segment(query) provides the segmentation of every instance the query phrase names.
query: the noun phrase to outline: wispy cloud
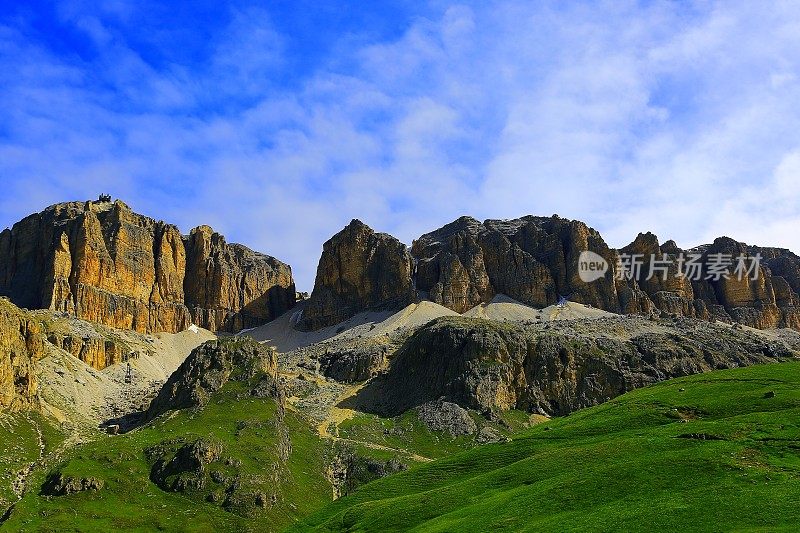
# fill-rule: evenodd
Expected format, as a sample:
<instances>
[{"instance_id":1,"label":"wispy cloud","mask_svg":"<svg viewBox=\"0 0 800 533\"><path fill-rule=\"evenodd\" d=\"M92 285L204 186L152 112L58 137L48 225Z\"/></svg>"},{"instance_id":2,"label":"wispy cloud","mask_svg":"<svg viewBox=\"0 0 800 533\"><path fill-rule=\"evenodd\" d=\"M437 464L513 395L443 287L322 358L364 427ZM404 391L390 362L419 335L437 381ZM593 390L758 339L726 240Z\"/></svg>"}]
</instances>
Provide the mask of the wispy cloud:
<instances>
[{"instance_id":1,"label":"wispy cloud","mask_svg":"<svg viewBox=\"0 0 800 533\"><path fill-rule=\"evenodd\" d=\"M310 50L301 70L296 64L298 38L281 25L283 14L242 5L228 6L186 27L164 30L145 24L147 5L118 1L102 9L82 3L63 4L51 22L61 33L46 36L33 14L20 11L0 20L0 94L5 110L0 119L0 171L5 192L0 198L0 223L6 225L53 202L111 192L144 213L178 223L183 230L207 222L233 239L291 262L301 287L310 289L322 242L355 216L406 241L464 214L489 218L555 213L584 220L603 232L612 245L626 245L638 231L650 230L690 247L722 233L753 242L800 248L796 227L800 217L800 57L800 12L796 3L707 2L692 5L668 2L609 2L581 3L481 2L417 7L401 31L382 34L345 28L324 49Z\"/></svg>"}]
</instances>

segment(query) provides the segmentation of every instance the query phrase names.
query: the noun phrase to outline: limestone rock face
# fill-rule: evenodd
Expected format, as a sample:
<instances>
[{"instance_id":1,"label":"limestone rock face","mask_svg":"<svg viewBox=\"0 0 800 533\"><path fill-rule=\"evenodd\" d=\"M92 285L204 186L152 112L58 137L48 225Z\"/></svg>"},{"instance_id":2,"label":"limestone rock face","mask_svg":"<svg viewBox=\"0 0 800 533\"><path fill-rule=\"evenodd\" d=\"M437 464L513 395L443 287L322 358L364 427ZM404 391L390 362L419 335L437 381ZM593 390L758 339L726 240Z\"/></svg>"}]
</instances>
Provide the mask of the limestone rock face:
<instances>
[{"instance_id":1,"label":"limestone rock face","mask_svg":"<svg viewBox=\"0 0 800 533\"><path fill-rule=\"evenodd\" d=\"M101 370L109 366L123 362L128 354L125 346L110 339L105 339L99 336L81 337L76 335L53 332L47 332L47 338L48 342L72 355L93 368Z\"/></svg>"},{"instance_id":2,"label":"limestone rock face","mask_svg":"<svg viewBox=\"0 0 800 533\"><path fill-rule=\"evenodd\" d=\"M727 322L733 321L761 329L780 327L800 329L798 319L800 312L798 292L800 288L800 258L788 250L750 246L727 237L719 237L712 244L685 251L679 249L672 240L659 247L657 238L649 233L640 235L620 252L643 255L643 263L640 273L629 284L639 287L654 308L668 313L704 319L715 319ZM681 253L687 258L693 254L700 255L700 279L692 280L678 275L677 260ZM763 256L756 276L743 275L741 280L734 272L739 255L746 258L745 266L749 266L757 254ZM719 254L732 260L729 276L716 279L707 268ZM659 273L651 279L647 279L651 270L651 254L668 261L670 267L666 277Z\"/></svg>"},{"instance_id":3,"label":"limestone rock face","mask_svg":"<svg viewBox=\"0 0 800 533\"><path fill-rule=\"evenodd\" d=\"M360 220L354 220L325 243L318 267L314 290L304 310L299 325L303 330L313 330L336 324L364 310L374 308L399 308L414 301L415 293L412 282L413 260L405 245L389 235L375 232Z\"/></svg>"},{"instance_id":4,"label":"limestone rock face","mask_svg":"<svg viewBox=\"0 0 800 533\"><path fill-rule=\"evenodd\" d=\"M33 317L14 306L4 299L0 299L0 410L8 409L15 411L30 407L35 398L37 390L36 363L44 354L44 340L41 323Z\"/></svg>"},{"instance_id":5,"label":"limestone rock face","mask_svg":"<svg viewBox=\"0 0 800 533\"><path fill-rule=\"evenodd\" d=\"M224 237L207 226L201 226L193 230L186 241L187 261L187 273L184 283L186 304L189 308L194 322L212 330L237 331L263 324L275 318L293 306L295 302L295 290L290 267L274 258L255 252L239 244L226 244Z\"/></svg>"},{"instance_id":6,"label":"limestone rock face","mask_svg":"<svg viewBox=\"0 0 800 533\"><path fill-rule=\"evenodd\" d=\"M565 415L578 409L598 404L634 389L667 379L713 370L794 358L795 351L786 344L724 325L684 318L659 321L657 325L645 318L619 316L586 322L520 325L459 317L445 317L434 320L414 333L395 355L388 373L375 379L359 393L359 409L392 416L432 401L447 401L486 412L518 409L550 415Z\"/></svg>"},{"instance_id":7,"label":"limestone rock face","mask_svg":"<svg viewBox=\"0 0 800 533\"><path fill-rule=\"evenodd\" d=\"M144 332L179 332L193 322L208 329L231 331L264 323L293 306L295 293L290 268L275 259L252 251L240 245L228 245L222 236L205 227L196 228L188 237L182 236L176 227L135 213L121 201L59 203L24 219L0 234L0 292L20 307L48 309L67 312L80 318L119 328Z\"/></svg>"},{"instance_id":8,"label":"limestone rock face","mask_svg":"<svg viewBox=\"0 0 800 533\"><path fill-rule=\"evenodd\" d=\"M465 216L412 242L413 267L410 272L400 243L385 235L378 239L371 230L356 220L326 244L311 301L300 327L311 329L332 325L368 308L408 301L413 293L461 313L502 294L539 309L555 303L562 297L615 313L648 315L660 312L708 320L734 321L757 328L789 327L800 330L800 257L787 250L749 246L726 237L692 250L681 250L673 240L660 245L657 236L643 232L629 245L617 251L609 248L599 233L582 222L555 217L526 216L518 219L479 221ZM734 260L742 253L750 260L760 253L763 259L756 279L731 277L711 280L708 266L719 253ZM586 251L594 252L607 262L609 269L602 278L586 283L579 276L579 256ZM642 266L632 276L617 279L620 258L624 255L637 255ZM690 254L699 254L700 276L697 280L679 274L681 256L688 260ZM392 243L393 254L371 253L381 247L373 242Z\"/></svg>"},{"instance_id":9,"label":"limestone rock face","mask_svg":"<svg viewBox=\"0 0 800 533\"><path fill-rule=\"evenodd\" d=\"M602 278L590 284L581 281L578 274L578 257L583 250L595 252L611 264L615 264L615 256L598 233L581 222L563 219L556 216L549 218L528 216L510 221L490 220L483 223L469 217L463 217L440 229L422 236L412 244L412 253L417 260L417 289L427 292L432 301L461 313L481 303L488 303L496 294L501 293L534 307L544 307L557 302L560 296L612 311L619 311L619 298L612 270Z\"/></svg>"}]
</instances>

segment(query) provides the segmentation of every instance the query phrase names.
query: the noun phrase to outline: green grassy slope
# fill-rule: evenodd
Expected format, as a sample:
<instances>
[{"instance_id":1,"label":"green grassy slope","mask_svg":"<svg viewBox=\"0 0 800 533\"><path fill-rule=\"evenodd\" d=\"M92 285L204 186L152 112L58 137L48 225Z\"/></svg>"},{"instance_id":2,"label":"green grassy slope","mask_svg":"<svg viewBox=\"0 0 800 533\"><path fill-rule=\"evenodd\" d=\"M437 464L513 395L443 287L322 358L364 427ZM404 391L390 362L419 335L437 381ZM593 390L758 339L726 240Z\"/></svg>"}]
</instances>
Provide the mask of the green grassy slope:
<instances>
[{"instance_id":1,"label":"green grassy slope","mask_svg":"<svg viewBox=\"0 0 800 533\"><path fill-rule=\"evenodd\" d=\"M670 381L630 393L609 402L526 430L509 443L490 445L454 455L363 486L350 496L337 500L296 528L341 531L388 531L395 530L450 531L529 530L533 531L742 530L796 530L800 521L800 363L792 362L709 373Z\"/></svg>"},{"instance_id":2,"label":"green grassy slope","mask_svg":"<svg viewBox=\"0 0 800 533\"><path fill-rule=\"evenodd\" d=\"M338 437L349 443L368 443L376 446L398 451L394 456L413 464L416 458L437 459L461 451L468 450L480 445L475 434L452 436L446 432L429 430L418 417L415 410L410 410L399 416L387 418L365 413L356 413L355 416L342 422L338 427ZM474 411L469 411L478 428L490 427L500 436L509 436L520 429L528 426L529 418L528 414L520 411L510 411L502 413L505 424L487 421L483 416ZM364 453L382 457L375 454L375 448L371 449L364 447Z\"/></svg>"},{"instance_id":3,"label":"green grassy slope","mask_svg":"<svg viewBox=\"0 0 800 533\"><path fill-rule=\"evenodd\" d=\"M63 435L41 415L33 413L0 414L0 516L17 498L12 489L12 485L17 476L17 472L24 470L31 464L39 460L42 453L46 455L50 453L63 442ZM40 446L44 447L43 451Z\"/></svg>"},{"instance_id":4,"label":"green grassy slope","mask_svg":"<svg viewBox=\"0 0 800 533\"><path fill-rule=\"evenodd\" d=\"M277 405L274 400L255 398L243 393L242 384L229 382L202 411L187 410L161 419L150 425L125 435L103 438L70 451L61 462L49 471L38 471L32 485L34 489L23 498L0 529L11 531L147 531L158 530L181 531L275 531L318 509L332 498L332 489L323 476L327 443L319 439L307 423L295 414L287 411L284 421L290 435L292 447L286 467L279 472L278 502L245 512L228 512L217 503L206 501L207 494L223 488L207 476L203 490L178 492L166 491L150 480L153 461L147 452L155 446L173 442L190 442L199 438L222 445L224 459L208 465L206 475L216 469L230 478L234 475L243 492L262 491L269 494L276 488L271 472L277 461L275 418ZM98 491L85 491L63 496L41 496L38 490L53 472L78 478L92 477L103 481L104 487Z\"/></svg>"}]
</instances>

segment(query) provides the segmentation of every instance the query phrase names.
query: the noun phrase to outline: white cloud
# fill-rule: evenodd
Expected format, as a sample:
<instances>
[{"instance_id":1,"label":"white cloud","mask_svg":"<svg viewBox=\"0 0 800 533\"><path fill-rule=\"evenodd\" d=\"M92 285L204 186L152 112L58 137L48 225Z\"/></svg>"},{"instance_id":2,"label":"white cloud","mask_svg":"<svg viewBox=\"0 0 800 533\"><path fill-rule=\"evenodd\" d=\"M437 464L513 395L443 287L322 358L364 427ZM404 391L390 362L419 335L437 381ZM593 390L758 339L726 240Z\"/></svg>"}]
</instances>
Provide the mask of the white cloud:
<instances>
[{"instance_id":1,"label":"white cloud","mask_svg":"<svg viewBox=\"0 0 800 533\"><path fill-rule=\"evenodd\" d=\"M25 27L0 27L0 95L10 112L0 122L0 167L6 193L0 199L0 216L6 224L56 201L89 197L108 190L149 215L177 222L183 230L207 222L229 237L290 262L303 290L311 287L322 242L354 217L408 241L465 213L484 218L556 213L584 220L601 231L612 245L625 245L643 230L690 247L724 233L751 242L800 248L795 228L800 216L800 84L800 11L790 2L766 6L744 2L674 3L606 2L566 5L516 1L447 5L418 19L395 41L373 42L345 38L335 49L339 55L287 89L276 82L285 72L288 43L264 11L237 11L227 29L214 36L211 56L201 67L172 64L153 66L100 15L88 18L82 4L70 4L63 16L97 43L98 57L88 59L57 57L36 41ZM135 22L135 8L117 1L111 18Z\"/></svg>"}]
</instances>

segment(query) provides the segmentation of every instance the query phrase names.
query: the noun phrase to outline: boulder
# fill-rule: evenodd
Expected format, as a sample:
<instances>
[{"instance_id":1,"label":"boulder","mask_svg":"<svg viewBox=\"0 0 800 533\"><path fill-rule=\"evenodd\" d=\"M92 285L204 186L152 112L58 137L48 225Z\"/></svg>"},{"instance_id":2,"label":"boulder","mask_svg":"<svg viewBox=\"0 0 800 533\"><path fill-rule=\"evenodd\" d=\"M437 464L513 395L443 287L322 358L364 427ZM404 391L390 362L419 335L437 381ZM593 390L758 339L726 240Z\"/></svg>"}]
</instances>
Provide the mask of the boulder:
<instances>
[{"instance_id":1,"label":"boulder","mask_svg":"<svg viewBox=\"0 0 800 533\"><path fill-rule=\"evenodd\" d=\"M424 403L417 408L417 417L432 431L438 431L445 432L453 436L457 436L475 434L477 430L477 426L467 410L454 403L441 400Z\"/></svg>"},{"instance_id":2,"label":"boulder","mask_svg":"<svg viewBox=\"0 0 800 533\"><path fill-rule=\"evenodd\" d=\"M338 349L334 348L328 349L319 358L321 374L337 381L349 383L354 383L368 380L378 374L387 364L387 345L367 343L362 345L354 345L348 348Z\"/></svg>"}]
</instances>

